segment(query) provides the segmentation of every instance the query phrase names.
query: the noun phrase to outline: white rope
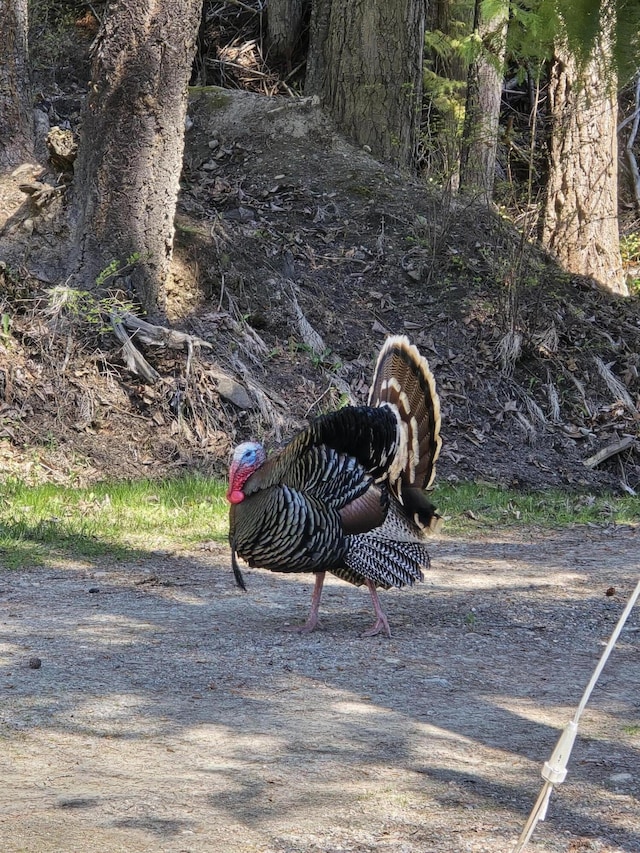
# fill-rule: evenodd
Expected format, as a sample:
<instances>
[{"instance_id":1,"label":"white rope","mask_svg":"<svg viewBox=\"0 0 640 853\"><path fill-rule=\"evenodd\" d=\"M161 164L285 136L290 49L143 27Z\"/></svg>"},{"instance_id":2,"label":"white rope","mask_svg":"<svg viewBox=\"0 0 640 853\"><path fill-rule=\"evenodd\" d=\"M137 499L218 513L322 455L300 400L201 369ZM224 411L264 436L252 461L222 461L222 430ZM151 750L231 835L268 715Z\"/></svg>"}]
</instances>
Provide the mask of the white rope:
<instances>
[{"instance_id":1,"label":"white rope","mask_svg":"<svg viewBox=\"0 0 640 853\"><path fill-rule=\"evenodd\" d=\"M545 781L521 835L512 853L520 853L528 842L539 820L544 820L553 786L561 784L565 779L567 772L566 766L574 743L578 728L578 722L612 650L616 643L630 613L640 595L640 581L639 581L626 606L617 624L583 695L573 719L565 727L548 762L545 762L541 775Z\"/></svg>"}]
</instances>

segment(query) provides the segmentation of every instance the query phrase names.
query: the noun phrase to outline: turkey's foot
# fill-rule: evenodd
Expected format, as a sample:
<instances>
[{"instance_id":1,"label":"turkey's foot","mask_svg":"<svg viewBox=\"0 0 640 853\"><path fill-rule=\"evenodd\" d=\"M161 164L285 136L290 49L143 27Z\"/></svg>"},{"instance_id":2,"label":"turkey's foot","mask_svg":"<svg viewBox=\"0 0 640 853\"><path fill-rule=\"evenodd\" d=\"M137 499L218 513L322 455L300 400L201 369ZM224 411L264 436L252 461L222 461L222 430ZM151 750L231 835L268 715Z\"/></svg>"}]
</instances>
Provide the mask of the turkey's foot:
<instances>
[{"instance_id":1,"label":"turkey's foot","mask_svg":"<svg viewBox=\"0 0 640 853\"><path fill-rule=\"evenodd\" d=\"M308 634L314 631L319 625L318 615L323 585L325 576L325 572L317 572L315 578L314 590L313 590L310 614L306 622L300 626L287 626L285 630L302 634Z\"/></svg>"},{"instance_id":2,"label":"turkey's foot","mask_svg":"<svg viewBox=\"0 0 640 853\"><path fill-rule=\"evenodd\" d=\"M376 621L371 628L364 632L362 636L375 636L383 630L390 639L391 633L388 621L381 607L375 585L371 580L367 579L366 584L369 590L376 615Z\"/></svg>"},{"instance_id":3,"label":"turkey's foot","mask_svg":"<svg viewBox=\"0 0 640 853\"><path fill-rule=\"evenodd\" d=\"M375 636L383 631L390 639L391 633L387 618L383 613L381 613L372 627L362 633L363 637Z\"/></svg>"}]
</instances>

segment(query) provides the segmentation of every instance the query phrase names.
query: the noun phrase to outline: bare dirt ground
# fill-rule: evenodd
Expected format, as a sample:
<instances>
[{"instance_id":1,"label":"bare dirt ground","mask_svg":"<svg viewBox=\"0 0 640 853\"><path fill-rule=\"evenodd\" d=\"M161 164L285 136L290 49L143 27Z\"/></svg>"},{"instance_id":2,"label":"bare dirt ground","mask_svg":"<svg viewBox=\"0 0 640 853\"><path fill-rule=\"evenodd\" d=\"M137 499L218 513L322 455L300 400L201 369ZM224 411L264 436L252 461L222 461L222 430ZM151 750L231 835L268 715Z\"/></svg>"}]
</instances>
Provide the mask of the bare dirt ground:
<instances>
[{"instance_id":1,"label":"bare dirt ground","mask_svg":"<svg viewBox=\"0 0 640 853\"><path fill-rule=\"evenodd\" d=\"M419 587L383 596L394 638L360 638L372 617L367 593L333 580L323 602L323 629L308 637L285 631L285 626L305 620L311 580L247 571L248 594L235 590L225 549L153 555L124 564L68 564L1 576L1 753L0 834L3 853L84 853L89 850L250 853L349 852L510 851L541 788L539 771L573 712L640 572L637 528L594 527L555 533L526 532L462 541L446 537L433 542L433 570ZM640 614L636 608L584 714L565 783L553 795L546 822L540 824L528 849L535 851L640 851Z\"/></svg>"}]
</instances>

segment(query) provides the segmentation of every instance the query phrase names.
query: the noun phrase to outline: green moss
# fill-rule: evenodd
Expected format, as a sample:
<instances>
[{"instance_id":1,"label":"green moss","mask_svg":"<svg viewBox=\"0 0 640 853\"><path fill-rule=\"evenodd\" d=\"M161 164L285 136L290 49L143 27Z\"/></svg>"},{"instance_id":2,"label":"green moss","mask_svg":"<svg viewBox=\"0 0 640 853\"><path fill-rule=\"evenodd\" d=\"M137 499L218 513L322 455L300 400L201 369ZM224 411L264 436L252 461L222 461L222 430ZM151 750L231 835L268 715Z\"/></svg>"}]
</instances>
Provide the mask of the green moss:
<instances>
[{"instance_id":1,"label":"green moss","mask_svg":"<svg viewBox=\"0 0 640 853\"><path fill-rule=\"evenodd\" d=\"M363 184L355 184L347 186L347 190L351 192L356 195L366 198L371 198L375 196L375 191L371 188Z\"/></svg>"},{"instance_id":2,"label":"green moss","mask_svg":"<svg viewBox=\"0 0 640 853\"><path fill-rule=\"evenodd\" d=\"M201 95L206 97L209 106L215 109L222 109L227 107L231 100L231 95L220 87L214 86L194 86L189 88L190 96Z\"/></svg>"}]
</instances>

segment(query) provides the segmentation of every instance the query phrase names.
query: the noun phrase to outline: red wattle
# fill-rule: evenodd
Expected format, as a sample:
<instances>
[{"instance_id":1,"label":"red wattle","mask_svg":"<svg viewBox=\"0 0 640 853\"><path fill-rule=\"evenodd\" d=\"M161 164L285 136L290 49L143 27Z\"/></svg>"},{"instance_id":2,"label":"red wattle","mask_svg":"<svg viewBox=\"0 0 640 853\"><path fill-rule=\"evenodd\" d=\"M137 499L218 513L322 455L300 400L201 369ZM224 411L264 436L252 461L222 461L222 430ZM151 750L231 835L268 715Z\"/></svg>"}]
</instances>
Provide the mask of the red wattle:
<instances>
[{"instance_id":1,"label":"red wattle","mask_svg":"<svg viewBox=\"0 0 640 853\"><path fill-rule=\"evenodd\" d=\"M227 498L231 504L237 504L243 501L245 497L244 493L239 490L235 489L231 490L227 493Z\"/></svg>"}]
</instances>

